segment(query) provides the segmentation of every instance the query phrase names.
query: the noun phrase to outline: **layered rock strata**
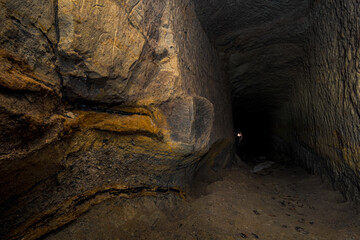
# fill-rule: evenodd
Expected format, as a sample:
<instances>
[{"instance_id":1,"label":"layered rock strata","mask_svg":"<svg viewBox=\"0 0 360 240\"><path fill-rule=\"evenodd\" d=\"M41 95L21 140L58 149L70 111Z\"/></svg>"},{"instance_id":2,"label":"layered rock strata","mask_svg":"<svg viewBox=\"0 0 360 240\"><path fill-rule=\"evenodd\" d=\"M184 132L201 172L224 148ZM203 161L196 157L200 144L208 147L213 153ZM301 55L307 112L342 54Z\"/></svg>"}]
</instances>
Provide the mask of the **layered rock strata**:
<instances>
[{"instance_id":1,"label":"layered rock strata","mask_svg":"<svg viewBox=\"0 0 360 240\"><path fill-rule=\"evenodd\" d=\"M0 56L1 65L0 86L1 144L0 148L1 234L12 239L22 238L36 239L75 219L93 205L111 197L120 196L128 198L172 192L183 195L182 190L197 168L207 161L214 166L226 166L231 158L233 135L230 96L221 62L198 21L191 1L132 1L97 0L87 1L13 1L1 0L0 20Z\"/></svg>"}]
</instances>

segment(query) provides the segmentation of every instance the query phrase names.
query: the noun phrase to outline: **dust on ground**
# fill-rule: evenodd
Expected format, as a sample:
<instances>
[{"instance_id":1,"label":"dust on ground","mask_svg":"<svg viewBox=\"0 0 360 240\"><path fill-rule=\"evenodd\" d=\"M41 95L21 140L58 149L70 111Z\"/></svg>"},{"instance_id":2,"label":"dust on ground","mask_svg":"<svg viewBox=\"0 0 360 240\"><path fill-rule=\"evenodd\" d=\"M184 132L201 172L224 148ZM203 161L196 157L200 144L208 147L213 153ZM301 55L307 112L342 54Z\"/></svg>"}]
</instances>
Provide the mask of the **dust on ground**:
<instances>
[{"instance_id":1,"label":"dust on ground","mask_svg":"<svg viewBox=\"0 0 360 240\"><path fill-rule=\"evenodd\" d=\"M268 168L253 174L252 169L244 164L240 166L215 172L209 169L198 174L191 190L185 200L175 195L168 194L157 197L147 197L129 200L123 199L114 199L103 203L96 206L73 223L48 236L47 240L80 239L162 239L167 240L174 239L195 240L199 239L220 240L256 239L271 240L315 239L320 240L360 240L360 216L353 203L346 201L339 192L333 190L327 182L322 180L319 176L310 175L302 168L292 165L274 164Z\"/></svg>"}]
</instances>

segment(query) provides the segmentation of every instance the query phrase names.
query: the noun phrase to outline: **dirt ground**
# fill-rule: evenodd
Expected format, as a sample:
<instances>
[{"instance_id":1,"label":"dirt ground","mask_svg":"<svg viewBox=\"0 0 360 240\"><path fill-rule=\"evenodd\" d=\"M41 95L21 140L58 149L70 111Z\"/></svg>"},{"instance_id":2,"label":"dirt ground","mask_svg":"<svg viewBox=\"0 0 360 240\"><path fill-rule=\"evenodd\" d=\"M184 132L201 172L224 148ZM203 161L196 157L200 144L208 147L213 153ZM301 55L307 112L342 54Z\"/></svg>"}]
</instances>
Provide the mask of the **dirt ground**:
<instances>
[{"instance_id":1,"label":"dirt ground","mask_svg":"<svg viewBox=\"0 0 360 240\"><path fill-rule=\"evenodd\" d=\"M319 177L308 174L304 169L291 165L274 164L272 167L256 173L251 172L253 168L242 164L241 166L217 172L200 173L197 177L193 188L184 200L173 194L168 194L157 197L147 197L129 200L121 199L115 199L105 202L96 206L73 223L46 237L47 240L82 239L185 239L233 240L242 239L285 240L299 239L336 240L360 240L360 215L352 203L345 201L339 192L335 191Z\"/></svg>"}]
</instances>

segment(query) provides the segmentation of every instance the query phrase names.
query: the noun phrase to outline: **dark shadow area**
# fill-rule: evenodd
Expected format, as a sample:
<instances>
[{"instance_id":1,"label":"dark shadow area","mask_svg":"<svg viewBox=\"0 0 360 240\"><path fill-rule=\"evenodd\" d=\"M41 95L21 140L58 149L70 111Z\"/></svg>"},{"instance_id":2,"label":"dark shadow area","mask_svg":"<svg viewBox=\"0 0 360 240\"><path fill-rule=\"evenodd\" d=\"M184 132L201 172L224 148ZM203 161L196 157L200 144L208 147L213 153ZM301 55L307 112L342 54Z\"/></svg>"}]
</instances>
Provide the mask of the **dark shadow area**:
<instances>
[{"instance_id":1,"label":"dark shadow area","mask_svg":"<svg viewBox=\"0 0 360 240\"><path fill-rule=\"evenodd\" d=\"M258 111L243 111L240 109L235 109L234 112L234 123L236 132L241 132L242 137L241 141L238 136L236 140L237 146L237 153L241 160L247 162L261 162L269 158L271 154L272 150L271 145L271 135L270 135L272 124L273 119L271 113L266 111L262 112Z\"/></svg>"}]
</instances>

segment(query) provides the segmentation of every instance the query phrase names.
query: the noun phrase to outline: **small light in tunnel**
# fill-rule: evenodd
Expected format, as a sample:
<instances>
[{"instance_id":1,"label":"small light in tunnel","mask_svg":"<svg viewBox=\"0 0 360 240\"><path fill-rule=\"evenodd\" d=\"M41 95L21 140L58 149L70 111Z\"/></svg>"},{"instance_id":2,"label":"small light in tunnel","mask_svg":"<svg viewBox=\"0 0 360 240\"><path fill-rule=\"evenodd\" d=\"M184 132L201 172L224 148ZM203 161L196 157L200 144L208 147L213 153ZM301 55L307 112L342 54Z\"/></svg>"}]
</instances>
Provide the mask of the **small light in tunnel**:
<instances>
[{"instance_id":1,"label":"small light in tunnel","mask_svg":"<svg viewBox=\"0 0 360 240\"><path fill-rule=\"evenodd\" d=\"M236 139L237 145L239 145L243 138L243 136L242 132L238 131L237 131L236 135Z\"/></svg>"}]
</instances>

